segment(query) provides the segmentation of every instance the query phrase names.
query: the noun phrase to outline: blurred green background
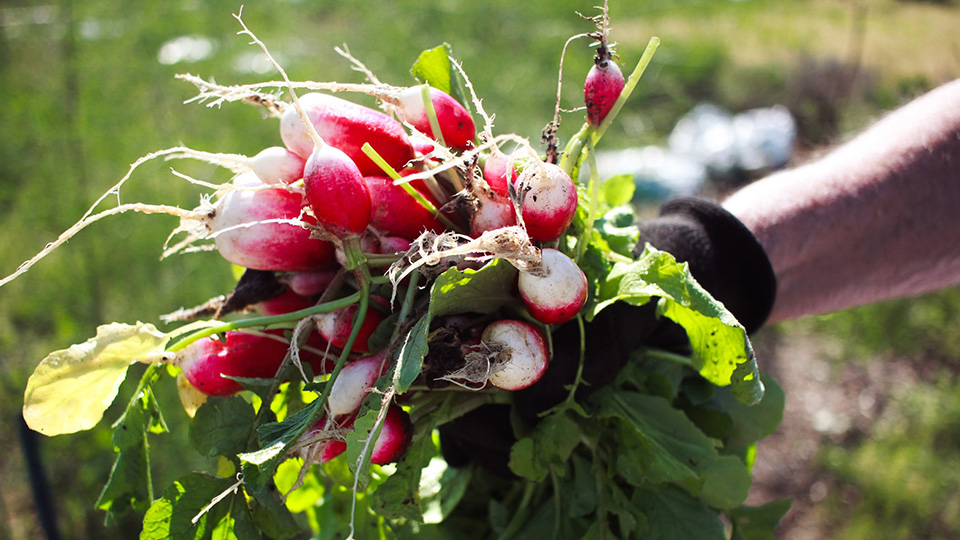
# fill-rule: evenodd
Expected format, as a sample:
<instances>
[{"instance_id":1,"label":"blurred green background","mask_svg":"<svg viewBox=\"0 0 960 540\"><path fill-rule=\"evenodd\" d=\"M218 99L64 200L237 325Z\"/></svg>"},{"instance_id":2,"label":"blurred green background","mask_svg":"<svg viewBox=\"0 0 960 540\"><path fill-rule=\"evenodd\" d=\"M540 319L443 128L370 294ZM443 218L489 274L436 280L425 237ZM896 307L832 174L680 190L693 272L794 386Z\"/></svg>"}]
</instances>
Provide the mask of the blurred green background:
<instances>
[{"instance_id":1,"label":"blurred green background","mask_svg":"<svg viewBox=\"0 0 960 540\"><path fill-rule=\"evenodd\" d=\"M251 154L280 143L276 123L241 103L216 109L184 103L195 91L173 75L188 72L229 84L275 79L261 52L236 34L239 2L186 0L131 2L112 0L12 1L0 3L0 274L6 276L71 225L145 153L181 144L205 151ZM779 496L795 496L794 509L783 524L781 538L960 538L960 429L960 392L955 367L960 356L960 293L950 290L921 298L897 301L765 329L756 337L762 366L783 380L789 403L784 427L759 454L755 502ZM733 111L784 103L799 123L798 162L857 131L878 115L960 73L960 6L951 1L837 0L654 0L611 3L612 35L625 71L631 70L652 35L663 43L632 99L605 140L606 148L662 143L679 117L699 102L710 101ZM496 114L496 133L514 132L536 141L553 112L560 51L569 36L593 29L575 13L596 14L593 1L418 0L337 2L285 0L244 6L244 20L270 48L294 80L362 81L332 47L344 44L387 84L410 83L409 67L421 51L447 41L471 78L488 112ZM161 248L177 219L130 214L93 225L0 292L0 443L7 450L0 455L0 540L43 537L20 450L19 414L26 378L46 353L88 339L100 323L158 321L157 316L228 291L234 282L229 267L214 253L189 254L160 262ZM57 525L65 538L134 538L140 529L138 515L106 529L93 505L112 462L109 425L118 413L110 410L101 426L86 433L39 440L43 463L51 482ZM230 174L198 163L154 161L139 169L120 193L120 201L195 206L201 191L171 174L170 167L204 180L224 181ZM154 489L159 492L188 466L209 467L193 461L172 384L163 396L172 433L153 438ZM575 108L592 54L582 39L571 44L565 67L564 108ZM822 421L822 409L806 407L825 391L838 398L837 409L823 414L848 420L838 426ZM569 113L561 127L561 139L580 126L582 113ZM704 195L720 197L724 187L707 186Z\"/></svg>"}]
</instances>

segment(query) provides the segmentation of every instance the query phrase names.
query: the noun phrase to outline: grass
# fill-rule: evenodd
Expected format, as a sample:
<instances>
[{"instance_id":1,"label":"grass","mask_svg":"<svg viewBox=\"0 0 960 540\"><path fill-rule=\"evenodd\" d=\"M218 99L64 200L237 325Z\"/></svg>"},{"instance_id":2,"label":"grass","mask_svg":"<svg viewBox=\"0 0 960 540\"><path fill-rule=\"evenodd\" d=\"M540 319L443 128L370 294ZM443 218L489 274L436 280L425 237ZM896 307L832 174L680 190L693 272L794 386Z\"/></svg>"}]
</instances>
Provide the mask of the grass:
<instances>
[{"instance_id":1,"label":"grass","mask_svg":"<svg viewBox=\"0 0 960 540\"><path fill-rule=\"evenodd\" d=\"M172 75L185 70L226 83L249 82L274 76L235 69L233 60L251 52L231 16L238 3L175 1L131 5L118 0L62 1L52 8L25 1L3 6L0 29L1 125L6 127L0 148L0 271L5 275L76 220L91 201L119 178L139 155L181 143L205 150L252 154L277 141L275 128L250 107L237 106L214 110L181 104L193 91ZM812 58L820 68L834 61L850 62L857 13L865 13L861 63L871 89L845 104L835 134L862 125L865 119L960 71L960 9L888 0L855 2L832 0L652 0L641 3L612 1L613 35L625 65L632 66L652 34L663 40L650 70L604 143L621 146L662 140L678 117L699 101L708 100L733 108L784 102L802 82L804 62ZM447 41L471 76L489 111L497 114L497 132L517 132L535 139L552 114L560 47L567 36L590 29L573 11L590 12L595 1L534 2L449 0L433 2L406 0L371 10L340 2L283 2L267 8L248 5L245 18L297 79L360 80L331 49L344 42L386 82L409 82L408 68L420 51ZM90 337L96 325L111 320L154 320L158 314L220 294L232 285L229 268L209 253L158 263L159 247L174 223L160 218L125 216L86 231L16 282L0 291L0 360L5 368L0 408L8 417L18 411L26 377L43 354ZM103 538L122 531L101 528L102 514L89 511L111 461L108 425L87 434L44 441L45 457L57 475L62 527L80 538ZM889 334L886 325L927 331L956 319L951 310L960 300L946 299L942 308L905 303L921 313L910 324L879 310L837 315L832 330L863 336L861 343ZM7 486L0 505L13 526L0 531L18 539L37 537L21 463L13 456L0 459L0 477ZM167 164L158 163L141 171L122 198L195 205L198 193L171 178ZM867 491L864 465L897 445L896 432L877 433L877 450L838 447L829 461L847 483ZM155 61L158 48L167 40L185 34L207 35L217 41L213 57L196 63L164 66ZM590 56L583 41L568 58L564 106L574 108ZM223 171L177 163L178 169L200 178L224 179ZM173 457L191 451L184 440L171 437L156 443ZM938 350L954 359L957 342L945 333ZM865 504L849 522L868 523L876 508ZM16 434L4 424L0 440L16 448ZM40 22L18 27L12 22L32 12ZM569 113L564 128L576 128L581 113ZM882 355L887 343L862 352L867 358ZM160 461L156 491L166 486ZM177 413L167 417L176 431ZM41 20L52 12L55 24Z\"/></svg>"}]
</instances>

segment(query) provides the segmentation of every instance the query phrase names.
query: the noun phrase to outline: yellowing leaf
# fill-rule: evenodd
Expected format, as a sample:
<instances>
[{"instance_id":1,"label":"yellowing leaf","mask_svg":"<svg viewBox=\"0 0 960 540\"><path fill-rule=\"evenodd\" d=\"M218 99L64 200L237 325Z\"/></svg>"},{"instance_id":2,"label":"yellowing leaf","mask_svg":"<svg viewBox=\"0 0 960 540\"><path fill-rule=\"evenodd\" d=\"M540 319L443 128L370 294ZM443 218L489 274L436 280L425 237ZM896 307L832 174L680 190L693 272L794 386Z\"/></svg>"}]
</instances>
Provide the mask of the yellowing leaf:
<instances>
[{"instance_id":1,"label":"yellowing leaf","mask_svg":"<svg viewBox=\"0 0 960 540\"><path fill-rule=\"evenodd\" d=\"M49 436L71 433L89 429L96 425L115 398L129 366L138 361L147 362L158 360L168 337L150 324L138 323L134 325L113 323L98 327L96 337L66 349L53 352L40 363L28 381L24 396L23 416L29 428Z\"/></svg>"},{"instance_id":2,"label":"yellowing leaf","mask_svg":"<svg viewBox=\"0 0 960 540\"><path fill-rule=\"evenodd\" d=\"M185 411L190 418L193 418L199 408L206 400L207 396L191 384L182 373L176 377L178 394Z\"/></svg>"}]
</instances>

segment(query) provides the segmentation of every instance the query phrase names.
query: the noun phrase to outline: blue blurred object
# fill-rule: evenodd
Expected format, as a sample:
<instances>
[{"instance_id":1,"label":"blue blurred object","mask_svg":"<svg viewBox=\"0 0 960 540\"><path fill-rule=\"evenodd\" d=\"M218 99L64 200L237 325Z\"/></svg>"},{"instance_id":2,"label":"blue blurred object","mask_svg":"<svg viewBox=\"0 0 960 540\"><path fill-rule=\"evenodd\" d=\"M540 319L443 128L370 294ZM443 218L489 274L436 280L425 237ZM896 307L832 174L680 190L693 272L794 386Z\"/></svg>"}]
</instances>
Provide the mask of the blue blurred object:
<instances>
[{"instance_id":1,"label":"blue blurred object","mask_svg":"<svg viewBox=\"0 0 960 540\"><path fill-rule=\"evenodd\" d=\"M786 107L778 105L773 107L752 109L734 115L712 104L704 103L696 106L678 121L668 139L668 146L673 152L696 159L705 164L712 178L725 179L749 177L785 166L791 157L797 134L796 123Z\"/></svg>"},{"instance_id":2,"label":"blue blurred object","mask_svg":"<svg viewBox=\"0 0 960 540\"><path fill-rule=\"evenodd\" d=\"M704 164L695 159L680 155L658 146L648 146L641 148L632 148L621 150L598 152L596 158L598 171L602 179L618 175L629 174L633 176L636 186L634 202L658 202L675 195L696 195L708 178L707 170Z\"/></svg>"},{"instance_id":3,"label":"blue blurred object","mask_svg":"<svg viewBox=\"0 0 960 540\"><path fill-rule=\"evenodd\" d=\"M796 123L788 110L781 105L748 110L735 115L710 103L702 103L693 108L677 122L668 139L667 147L652 146L611 151L597 152L597 165L601 178L629 174L633 176L636 184L634 203L657 203L672 196L697 195L707 181L737 185L763 174L786 166L792 155L797 133Z\"/></svg>"}]
</instances>

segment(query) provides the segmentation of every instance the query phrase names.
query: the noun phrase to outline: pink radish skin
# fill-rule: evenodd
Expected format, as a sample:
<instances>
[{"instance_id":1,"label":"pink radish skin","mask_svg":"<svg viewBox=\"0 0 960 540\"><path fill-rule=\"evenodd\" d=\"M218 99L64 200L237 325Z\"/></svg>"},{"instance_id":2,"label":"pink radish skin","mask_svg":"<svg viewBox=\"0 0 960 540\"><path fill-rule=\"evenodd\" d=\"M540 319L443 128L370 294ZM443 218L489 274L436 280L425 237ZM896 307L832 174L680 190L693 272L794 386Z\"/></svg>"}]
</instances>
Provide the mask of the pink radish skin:
<instances>
[{"instance_id":1,"label":"pink radish skin","mask_svg":"<svg viewBox=\"0 0 960 540\"><path fill-rule=\"evenodd\" d=\"M373 208L370 225L382 234L414 240L425 231L442 232L445 228L440 221L401 186L394 184L393 180L382 176L368 176L364 178L369 191ZM418 190L435 208L439 206L436 200L428 193Z\"/></svg>"},{"instance_id":2,"label":"pink radish skin","mask_svg":"<svg viewBox=\"0 0 960 540\"><path fill-rule=\"evenodd\" d=\"M355 238L363 234L370 222L372 213L370 193L360 171L354 162L343 152L329 144L324 144L313 151L307 160L304 171L304 182L307 199L320 225L336 236L341 239Z\"/></svg>"},{"instance_id":3,"label":"pink radish skin","mask_svg":"<svg viewBox=\"0 0 960 540\"><path fill-rule=\"evenodd\" d=\"M217 202L210 227L215 232L233 228L215 236L215 245L222 256L231 263L250 269L272 271L300 271L318 268L328 268L336 264L334 247L331 243L311 238L309 229L286 223L265 223L249 226L242 225L267 220L300 218L305 202L303 192L282 188L230 191ZM251 172L237 177L233 183L239 187L256 187L265 185ZM306 223L312 221L303 216Z\"/></svg>"},{"instance_id":4,"label":"pink radish skin","mask_svg":"<svg viewBox=\"0 0 960 540\"><path fill-rule=\"evenodd\" d=\"M373 446L371 453L371 464L383 465L399 461L409 446L412 436L412 423L408 414L401 407L391 404L388 409L381 428L380 434ZM317 458L318 462L323 463L335 458L346 450L346 443L339 440L318 442L324 446ZM353 427L356 417L352 416L339 423L329 425L325 417L311 430L307 432L307 437L324 429L349 429Z\"/></svg>"},{"instance_id":5,"label":"pink radish skin","mask_svg":"<svg viewBox=\"0 0 960 540\"><path fill-rule=\"evenodd\" d=\"M519 273L518 286L521 297L533 317L545 324L563 324L577 315L586 302L588 290L588 283L585 275L572 259L561 252L551 248L544 248L542 252L542 268L546 275L542 278L526 272Z\"/></svg>"},{"instance_id":6,"label":"pink radish skin","mask_svg":"<svg viewBox=\"0 0 960 540\"><path fill-rule=\"evenodd\" d=\"M379 111L336 97L320 93L308 93L299 97L299 102L320 136L326 143L340 149L355 162L364 175L382 174L382 169L371 160L361 149L366 141L396 170L400 170L415 156L413 147L402 125L391 117ZM280 134L285 146L293 152L307 159L314 151L314 142L295 108L291 106L284 111L280 121Z\"/></svg>"},{"instance_id":7,"label":"pink radish skin","mask_svg":"<svg viewBox=\"0 0 960 540\"><path fill-rule=\"evenodd\" d=\"M433 106L444 142L451 148L463 151L469 148L473 143L476 137L476 129L475 124L469 112L458 101L448 94L436 88L429 87L430 100ZM422 86L416 86L405 89L400 95L398 102L398 113L401 119L414 126L417 130L431 138L435 138L424 104L422 94Z\"/></svg>"},{"instance_id":8,"label":"pink radish skin","mask_svg":"<svg viewBox=\"0 0 960 540\"><path fill-rule=\"evenodd\" d=\"M386 254L405 253L411 248L411 240L400 237L387 236L387 237L380 237L380 247L378 252L381 254Z\"/></svg>"},{"instance_id":9,"label":"pink radish skin","mask_svg":"<svg viewBox=\"0 0 960 540\"><path fill-rule=\"evenodd\" d=\"M294 183L302 178L305 164L305 159L285 148L277 146L266 148L248 160L247 164L264 183L271 184L281 183L286 184Z\"/></svg>"},{"instance_id":10,"label":"pink radish skin","mask_svg":"<svg viewBox=\"0 0 960 540\"><path fill-rule=\"evenodd\" d=\"M409 414L397 405L391 404L388 409L378 438L371 452L371 463L381 465L392 463L399 461L409 446L413 432L413 427Z\"/></svg>"},{"instance_id":11,"label":"pink radish skin","mask_svg":"<svg viewBox=\"0 0 960 540\"><path fill-rule=\"evenodd\" d=\"M488 379L490 383L499 388L512 391L523 389L533 384L541 378L549 363L549 355L546 342L541 333L533 326L523 321L504 319L495 321L486 327L481 336L481 342L502 344L503 348L504 360L496 366Z\"/></svg>"},{"instance_id":12,"label":"pink radish skin","mask_svg":"<svg viewBox=\"0 0 960 540\"><path fill-rule=\"evenodd\" d=\"M386 365L384 353L356 359L343 367L331 389L327 404L328 413L335 417L353 413L358 409L378 378L382 375Z\"/></svg>"},{"instance_id":13,"label":"pink radish skin","mask_svg":"<svg viewBox=\"0 0 960 540\"><path fill-rule=\"evenodd\" d=\"M256 306L257 311L266 316L270 316L284 314L311 307L316 304L313 299L296 294L293 290L288 290L283 293L273 298L257 303Z\"/></svg>"},{"instance_id":14,"label":"pink radish skin","mask_svg":"<svg viewBox=\"0 0 960 540\"><path fill-rule=\"evenodd\" d=\"M538 163L528 167L518 179L516 189L524 195L521 213L528 233L531 239L538 242L551 242L557 239L565 232L572 222L576 212L578 202L576 185L567 173L557 165L549 163Z\"/></svg>"},{"instance_id":15,"label":"pink radish skin","mask_svg":"<svg viewBox=\"0 0 960 540\"><path fill-rule=\"evenodd\" d=\"M318 330L321 336L336 348L343 348L352 330L354 319L358 306L353 305L331 312L322 314L315 317ZM386 317L378 309L369 309L352 347L352 352L361 353L370 352L368 340L373 333ZM370 299L385 306L389 304L380 297L374 296Z\"/></svg>"},{"instance_id":16,"label":"pink radish skin","mask_svg":"<svg viewBox=\"0 0 960 540\"><path fill-rule=\"evenodd\" d=\"M508 195L508 185L515 184L518 174L511 158L501 152L494 152L485 162L483 168L483 175L485 180L493 190L503 195Z\"/></svg>"},{"instance_id":17,"label":"pink radish skin","mask_svg":"<svg viewBox=\"0 0 960 540\"><path fill-rule=\"evenodd\" d=\"M278 277L279 280L287 285L295 294L306 297L315 296L324 293L336 277L338 273L338 269L324 269L322 270L316 270L286 273Z\"/></svg>"},{"instance_id":18,"label":"pink radish skin","mask_svg":"<svg viewBox=\"0 0 960 540\"><path fill-rule=\"evenodd\" d=\"M584 87L584 97L587 113L587 120L590 125L597 126L601 124L622 92L625 82L624 77L620 69L610 56L608 52L602 56L598 50L598 55L595 59L595 64L588 73Z\"/></svg>"},{"instance_id":19,"label":"pink radish skin","mask_svg":"<svg viewBox=\"0 0 960 540\"><path fill-rule=\"evenodd\" d=\"M177 353L174 363L180 367L188 381L202 393L212 396L224 396L236 394L242 390L241 384L222 376L269 379L274 377L289 349L289 344L283 340L242 332L225 332L222 341L216 337L204 338L192 343ZM320 356L301 351L301 358L311 364L315 371L322 366L323 360ZM313 346L321 345L315 337L311 336ZM281 337L278 332L269 332Z\"/></svg>"}]
</instances>

